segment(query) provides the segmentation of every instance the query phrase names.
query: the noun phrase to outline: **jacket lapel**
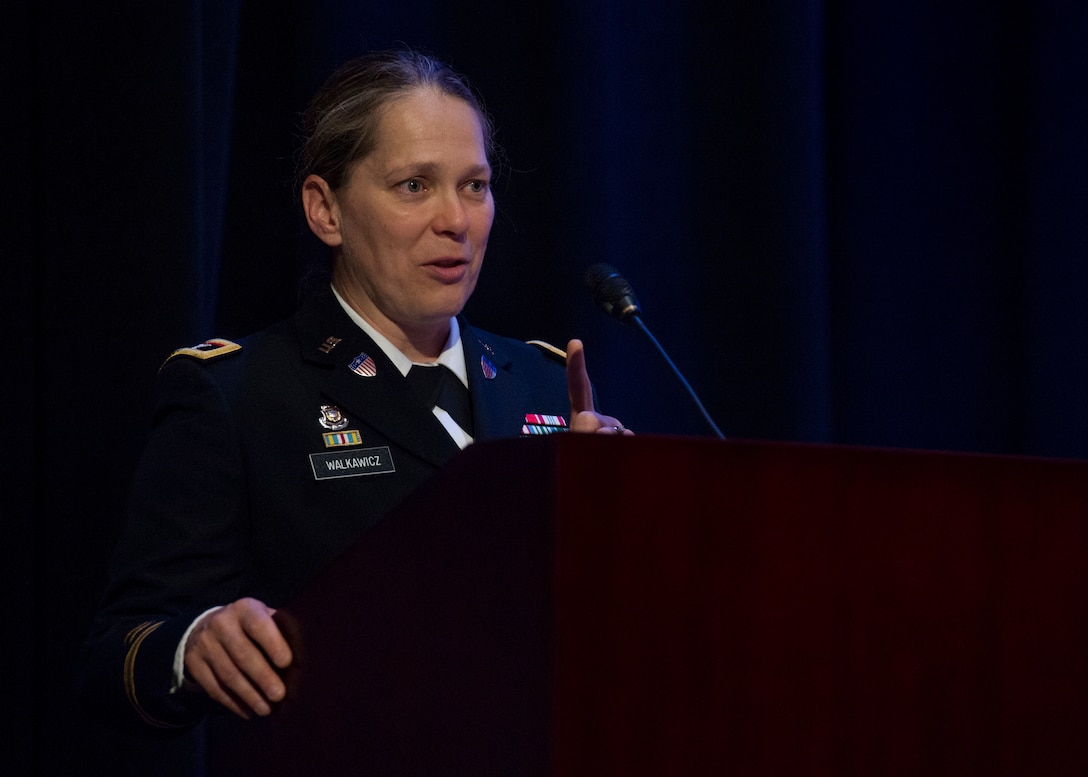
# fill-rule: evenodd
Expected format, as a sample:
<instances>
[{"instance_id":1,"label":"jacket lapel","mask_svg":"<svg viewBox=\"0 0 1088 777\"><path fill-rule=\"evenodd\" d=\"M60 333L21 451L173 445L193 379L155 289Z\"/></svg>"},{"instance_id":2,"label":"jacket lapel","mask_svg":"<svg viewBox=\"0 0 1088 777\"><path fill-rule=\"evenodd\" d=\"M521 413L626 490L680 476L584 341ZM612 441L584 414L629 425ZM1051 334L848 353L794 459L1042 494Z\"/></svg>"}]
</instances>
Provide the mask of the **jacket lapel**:
<instances>
[{"instance_id":1,"label":"jacket lapel","mask_svg":"<svg viewBox=\"0 0 1088 777\"><path fill-rule=\"evenodd\" d=\"M487 334L473 328L460 318L461 330L475 424L475 440L482 440L515 437L520 434L526 410L530 403L530 388L525 382L510 371L513 358L499 343L488 338ZM494 368L494 378L488 378L485 374L485 361Z\"/></svg>"},{"instance_id":2,"label":"jacket lapel","mask_svg":"<svg viewBox=\"0 0 1088 777\"><path fill-rule=\"evenodd\" d=\"M419 403L407 381L371 338L350 320L330 291L324 291L307 303L295 318L302 360L312 367L320 393L347 414L361 420L398 446L437 466L441 466L459 449L433 414ZM352 363L360 356L373 359L373 374L360 374L352 369Z\"/></svg>"}]
</instances>

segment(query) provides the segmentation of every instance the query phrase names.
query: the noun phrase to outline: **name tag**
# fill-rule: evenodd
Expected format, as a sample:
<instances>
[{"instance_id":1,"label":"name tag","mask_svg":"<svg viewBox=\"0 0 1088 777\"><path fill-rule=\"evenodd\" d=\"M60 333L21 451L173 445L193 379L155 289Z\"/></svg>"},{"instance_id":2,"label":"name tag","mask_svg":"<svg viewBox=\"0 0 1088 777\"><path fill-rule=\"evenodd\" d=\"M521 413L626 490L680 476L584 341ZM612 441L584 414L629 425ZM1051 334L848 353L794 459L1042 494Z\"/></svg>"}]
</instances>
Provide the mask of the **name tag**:
<instances>
[{"instance_id":1,"label":"name tag","mask_svg":"<svg viewBox=\"0 0 1088 777\"><path fill-rule=\"evenodd\" d=\"M309 456L314 475L317 480L360 476L394 472L395 468L392 459L390 449L386 446L373 448L336 452L313 453Z\"/></svg>"}]
</instances>

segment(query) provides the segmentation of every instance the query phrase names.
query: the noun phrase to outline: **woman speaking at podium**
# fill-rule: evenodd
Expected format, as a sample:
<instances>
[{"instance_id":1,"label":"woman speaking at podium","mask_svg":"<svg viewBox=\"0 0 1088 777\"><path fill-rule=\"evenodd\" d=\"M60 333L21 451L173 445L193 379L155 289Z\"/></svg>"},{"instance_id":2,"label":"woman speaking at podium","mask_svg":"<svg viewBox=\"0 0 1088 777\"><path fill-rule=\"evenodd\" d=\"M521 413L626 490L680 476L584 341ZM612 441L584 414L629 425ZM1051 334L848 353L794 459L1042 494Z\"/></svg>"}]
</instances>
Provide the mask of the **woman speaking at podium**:
<instances>
[{"instance_id":1,"label":"woman speaking at podium","mask_svg":"<svg viewBox=\"0 0 1088 777\"><path fill-rule=\"evenodd\" d=\"M112 563L110 583L86 643L82 692L95 709L148 730L189 729L218 704L242 718L268 715L286 693L280 672L292 663L292 652L271 615L334 557L438 470L454 453L474 441L564 430L629 435L617 419L596 412L580 341L572 340L564 352L541 343L523 343L475 328L461 315L481 270L495 209L491 186L494 152L490 120L465 79L428 55L402 50L369 54L344 64L320 89L305 114L299 190L308 227L332 252L331 284L305 301L291 319L236 342L214 340L175 352L161 368L152 434L135 476L124 531Z\"/></svg>"}]
</instances>

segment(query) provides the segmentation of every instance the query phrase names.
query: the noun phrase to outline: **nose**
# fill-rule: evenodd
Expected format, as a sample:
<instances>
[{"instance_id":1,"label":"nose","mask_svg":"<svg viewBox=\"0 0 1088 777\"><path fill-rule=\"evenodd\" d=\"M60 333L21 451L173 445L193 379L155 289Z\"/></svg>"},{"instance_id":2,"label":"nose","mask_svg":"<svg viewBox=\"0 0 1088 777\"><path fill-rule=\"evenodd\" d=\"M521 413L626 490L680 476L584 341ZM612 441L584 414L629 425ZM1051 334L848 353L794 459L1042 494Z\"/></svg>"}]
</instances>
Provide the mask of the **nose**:
<instances>
[{"instance_id":1,"label":"nose","mask_svg":"<svg viewBox=\"0 0 1088 777\"><path fill-rule=\"evenodd\" d=\"M433 222L433 227L437 233L459 238L467 232L469 225L469 217L468 212L457 192L452 192L443 196L439 201Z\"/></svg>"}]
</instances>

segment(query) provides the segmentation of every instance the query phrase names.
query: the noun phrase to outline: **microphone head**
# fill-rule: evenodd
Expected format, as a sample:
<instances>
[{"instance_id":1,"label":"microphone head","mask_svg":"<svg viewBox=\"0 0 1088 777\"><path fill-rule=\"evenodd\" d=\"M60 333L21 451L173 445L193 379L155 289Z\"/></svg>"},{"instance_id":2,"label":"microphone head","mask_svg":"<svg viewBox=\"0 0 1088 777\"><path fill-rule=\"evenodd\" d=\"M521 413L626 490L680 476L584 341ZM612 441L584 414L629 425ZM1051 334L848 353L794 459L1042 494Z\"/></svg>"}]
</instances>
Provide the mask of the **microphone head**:
<instances>
[{"instance_id":1,"label":"microphone head","mask_svg":"<svg viewBox=\"0 0 1088 777\"><path fill-rule=\"evenodd\" d=\"M629 323L632 319L641 315L640 307L632 287L610 264L598 263L587 268L583 278L585 286L589 289L596 304L608 313L624 323Z\"/></svg>"}]
</instances>

